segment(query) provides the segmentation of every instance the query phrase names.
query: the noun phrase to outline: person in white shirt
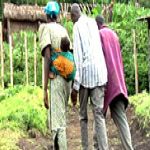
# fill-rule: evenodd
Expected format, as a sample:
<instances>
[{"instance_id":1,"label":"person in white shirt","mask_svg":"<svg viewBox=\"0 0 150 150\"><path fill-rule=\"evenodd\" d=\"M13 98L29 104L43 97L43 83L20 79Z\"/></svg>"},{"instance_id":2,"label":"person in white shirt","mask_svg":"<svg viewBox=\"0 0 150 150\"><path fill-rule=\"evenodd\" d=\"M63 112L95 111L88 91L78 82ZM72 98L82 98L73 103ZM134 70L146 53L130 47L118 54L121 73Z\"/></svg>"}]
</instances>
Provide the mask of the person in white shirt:
<instances>
[{"instance_id":1,"label":"person in white shirt","mask_svg":"<svg viewBox=\"0 0 150 150\"><path fill-rule=\"evenodd\" d=\"M71 18L74 24L73 31L73 51L76 68L76 72L75 79L73 85L73 89L71 95L72 100L73 104L75 104L77 100L77 93L79 92L80 114L81 136L82 140L82 144L83 150L87 150L89 149L88 142L88 116L87 112L88 98L90 97L93 112L94 118L94 127L98 144L94 145L95 150L108 150L108 143L106 129L105 120L103 115L104 95L105 86L107 82L107 70L105 61L100 40L98 28L95 20L86 16L81 15L81 11L78 4L73 4L71 8Z\"/></svg>"}]
</instances>

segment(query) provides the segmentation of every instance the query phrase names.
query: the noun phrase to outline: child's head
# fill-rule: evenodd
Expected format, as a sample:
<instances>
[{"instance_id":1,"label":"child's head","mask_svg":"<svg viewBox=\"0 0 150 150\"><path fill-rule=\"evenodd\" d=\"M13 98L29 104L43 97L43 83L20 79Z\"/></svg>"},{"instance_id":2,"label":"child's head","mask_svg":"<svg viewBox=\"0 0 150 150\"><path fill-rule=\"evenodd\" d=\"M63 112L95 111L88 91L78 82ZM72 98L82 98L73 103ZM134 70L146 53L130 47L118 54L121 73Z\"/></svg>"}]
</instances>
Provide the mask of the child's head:
<instances>
[{"instance_id":1,"label":"child's head","mask_svg":"<svg viewBox=\"0 0 150 150\"><path fill-rule=\"evenodd\" d=\"M62 39L61 37L61 50L64 52L68 52L66 51L70 50L70 42L68 38L67 37L63 37Z\"/></svg>"}]
</instances>

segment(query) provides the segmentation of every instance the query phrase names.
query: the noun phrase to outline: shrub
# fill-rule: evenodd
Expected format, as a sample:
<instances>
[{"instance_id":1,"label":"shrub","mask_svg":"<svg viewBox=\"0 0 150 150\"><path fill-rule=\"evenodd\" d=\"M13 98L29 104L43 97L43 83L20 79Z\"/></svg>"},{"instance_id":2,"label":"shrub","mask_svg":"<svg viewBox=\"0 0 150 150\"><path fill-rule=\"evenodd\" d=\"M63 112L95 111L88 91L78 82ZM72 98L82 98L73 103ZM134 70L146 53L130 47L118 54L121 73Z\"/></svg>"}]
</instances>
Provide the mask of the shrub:
<instances>
[{"instance_id":1,"label":"shrub","mask_svg":"<svg viewBox=\"0 0 150 150\"><path fill-rule=\"evenodd\" d=\"M132 105L133 105L135 109L135 113L137 117L138 122L140 123L140 127L146 129L150 130L149 129L150 121L150 103L149 98L150 100L150 95L148 93L144 92L143 93L130 97L130 101ZM148 132L147 135L149 134Z\"/></svg>"},{"instance_id":2,"label":"shrub","mask_svg":"<svg viewBox=\"0 0 150 150\"><path fill-rule=\"evenodd\" d=\"M15 33L13 36L13 59L14 77L14 84L22 84L22 85L26 84L25 67L25 57L24 38L24 32L21 31L20 33ZM34 33L29 31L27 33L27 39L28 57L28 61L29 79L29 83L32 84L33 84L34 80L34 42L33 44ZM9 45L6 43L4 43L4 48L5 56L4 61L5 67L4 65L5 71L4 81L5 83L5 87L8 87L10 82L10 60ZM37 85L40 86L42 85L42 58L39 46L39 42L37 42Z\"/></svg>"},{"instance_id":3,"label":"shrub","mask_svg":"<svg viewBox=\"0 0 150 150\"><path fill-rule=\"evenodd\" d=\"M127 85L128 93L131 95L135 93L135 77L134 73L133 46L133 38L132 29L135 29L136 35L136 45L138 52L138 57L137 55L138 63L138 69L139 85L139 89L141 93L144 89L148 90L148 62L147 58L148 50L148 41L147 24L142 22L138 22L137 19L141 16L150 15L150 11L149 9L141 8L137 8L133 5L131 4L126 5L124 4L116 4L114 5L113 14L113 22L108 24L109 27L116 31L120 39L121 46L123 59L124 64L125 76ZM100 13L102 9L101 10L101 6L98 7L93 10L93 15L94 17Z\"/></svg>"},{"instance_id":4,"label":"shrub","mask_svg":"<svg viewBox=\"0 0 150 150\"><path fill-rule=\"evenodd\" d=\"M42 95L42 91L41 89L37 87L35 88L31 86L27 87L17 88L13 90L16 91L16 94L14 94L15 92L10 96L10 92L12 89L13 88L7 89L9 90L4 91L6 95L5 99L0 103L0 111L1 109L0 116L0 130L5 129L17 130L19 129L23 131L26 131L30 129L34 128L38 130L42 133L45 134L47 130L46 121L46 117L47 117L45 108L43 106Z\"/></svg>"}]
</instances>

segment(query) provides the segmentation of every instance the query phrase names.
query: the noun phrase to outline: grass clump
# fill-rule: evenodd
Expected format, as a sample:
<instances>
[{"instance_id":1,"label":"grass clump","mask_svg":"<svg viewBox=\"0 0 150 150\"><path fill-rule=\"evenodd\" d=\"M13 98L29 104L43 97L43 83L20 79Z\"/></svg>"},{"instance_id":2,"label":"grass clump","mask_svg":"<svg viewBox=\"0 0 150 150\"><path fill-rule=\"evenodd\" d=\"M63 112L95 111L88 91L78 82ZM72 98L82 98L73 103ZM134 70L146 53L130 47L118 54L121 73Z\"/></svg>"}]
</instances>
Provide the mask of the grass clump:
<instances>
[{"instance_id":1,"label":"grass clump","mask_svg":"<svg viewBox=\"0 0 150 150\"><path fill-rule=\"evenodd\" d=\"M46 110L43 105L43 95L42 91L43 90L38 87L26 86L20 86L12 88L2 91L2 94L0 94L0 101L1 99L0 106L0 148L7 149L12 149L10 150L17 149L17 146L14 146L15 140L17 144L18 139L24 135L26 135L29 129L30 130L35 129L39 131L43 134L46 134L47 130L46 119L47 119ZM13 144L14 148L12 148L11 144L12 146Z\"/></svg>"}]
</instances>

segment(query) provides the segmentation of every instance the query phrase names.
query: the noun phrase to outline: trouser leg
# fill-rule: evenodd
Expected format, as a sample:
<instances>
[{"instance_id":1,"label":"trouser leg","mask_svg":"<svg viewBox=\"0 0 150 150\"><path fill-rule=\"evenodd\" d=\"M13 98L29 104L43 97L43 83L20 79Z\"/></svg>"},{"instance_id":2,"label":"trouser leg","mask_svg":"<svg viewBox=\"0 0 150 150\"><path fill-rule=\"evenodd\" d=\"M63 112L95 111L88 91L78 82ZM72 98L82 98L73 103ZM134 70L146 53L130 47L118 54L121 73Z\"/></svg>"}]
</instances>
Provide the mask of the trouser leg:
<instances>
[{"instance_id":1,"label":"trouser leg","mask_svg":"<svg viewBox=\"0 0 150 150\"><path fill-rule=\"evenodd\" d=\"M81 138L83 150L88 150L88 116L87 112L88 96L88 89L81 86L79 93L80 110L80 118L81 134Z\"/></svg>"},{"instance_id":2,"label":"trouser leg","mask_svg":"<svg viewBox=\"0 0 150 150\"><path fill-rule=\"evenodd\" d=\"M95 123L94 127L95 131L94 138L94 148L97 150L106 150L110 149L108 147L108 141L107 137L105 119L103 113L104 97L104 87L97 87L95 88L90 90L90 94L92 107L94 116L94 125Z\"/></svg>"},{"instance_id":3,"label":"trouser leg","mask_svg":"<svg viewBox=\"0 0 150 150\"><path fill-rule=\"evenodd\" d=\"M97 142L97 137L95 129L95 122L93 122L93 149L95 150L99 150L98 141Z\"/></svg>"},{"instance_id":4,"label":"trouser leg","mask_svg":"<svg viewBox=\"0 0 150 150\"><path fill-rule=\"evenodd\" d=\"M119 99L118 99L110 105L110 109L112 117L117 127L118 128L122 143L124 149L127 150L133 150L131 138L131 135L129 127L127 120L125 109L125 106L123 100Z\"/></svg>"},{"instance_id":5,"label":"trouser leg","mask_svg":"<svg viewBox=\"0 0 150 150\"><path fill-rule=\"evenodd\" d=\"M66 132L66 128L60 128L62 129L58 129L57 131L52 131L53 139L53 144L54 150L67 150L67 143Z\"/></svg>"},{"instance_id":6,"label":"trouser leg","mask_svg":"<svg viewBox=\"0 0 150 150\"><path fill-rule=\"evenodd\" d=\"M63 129L59 129L58 134L57 138L58 136L58 142L59 150L67 150L67 141L66 132L66 128L61 128Z\"/></svg>"},{"instance_id":7,"label":"trouser leg","mask_svg":"<svg viewBox=\"0 0 150 150\"><path fill-rule=\"evenodd\" d=\"M58 141L57 131L52 131L53 143L53 150L59 150Z\"/></svg>"}]
</instances>

